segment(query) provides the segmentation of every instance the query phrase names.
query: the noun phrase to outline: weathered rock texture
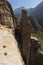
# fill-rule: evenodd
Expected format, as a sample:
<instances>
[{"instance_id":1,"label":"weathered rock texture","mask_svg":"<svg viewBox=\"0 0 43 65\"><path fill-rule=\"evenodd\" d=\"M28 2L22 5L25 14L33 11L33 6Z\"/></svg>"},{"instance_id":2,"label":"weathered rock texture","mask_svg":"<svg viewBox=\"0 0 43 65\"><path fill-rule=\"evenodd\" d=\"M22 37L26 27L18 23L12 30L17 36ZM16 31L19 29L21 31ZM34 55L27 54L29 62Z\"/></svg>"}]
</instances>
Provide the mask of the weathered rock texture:
<instances>
[{"instance_id":1,"label":"weathered rock texture","mask_svg":"<svg viewBox=\"0 0 43 65\"><path fill-rule=\"evenodd\" d=\"M12 33L12 29L9 29L4 27L0 25L0 65L24 65L24 63L20 52L18 46L18 44L14 37Z\"/></svg>"},{"instance_id":2,"label":"weathered rock texture","mask_svg":"<svg viewBox=\"0 0 43 65\"><path fill-rule=\"evenodd\" d=\"M14 28L13 22L14 24L15 21L14 16L12 8L10 4L7 0L0 0L0 23L3 25L5 25L9 28Z\"/></svg>"},{"instance_id":3,"label":"weathered rock texture","mask_svg":"<svg viewBox=\"0 0 43 65\"><path fill-rule=\"evenodd\" d=\"M15 29L14 25L15 27L15 20L12 8L10 4L7 0L0 0L0 65L24 65L24 64L21 54L19 50L18 44L16 40L14 34L13 36L13 31L12 31L14 27Z\"/></svg>"},{"instance_id":4,"label":"weathered rock texture","mask_svg":"<svg viewBox=\"0 0 43 65\"><path fill-rule=\"evenodd\" d=\"M41 48L40 44L38 40L35 40L35 38L31 38L31 42L30 49L30 58L29 62L30 60L29 65L43 65L43 52L37 50L40 49L41 49Z\"/></svg>"},{"instance_id":5,"label":"weathered rock texture","mask_svg":"<svg viewBox=\"0 0 43 65\"><path fill-rule=\"evenodd\" d=\"M22 48L23 56L27 58L24 59L30 59L29 58L30 47L29 49L30 42L30 38L31 34L30 30L30 26L29 22L27 18L27 11L23 10L22 9L22 13L21 24L21 36L22 44ZM27 61L28 61L29 60L27 60Z\"/></svg>"}]
</instances>

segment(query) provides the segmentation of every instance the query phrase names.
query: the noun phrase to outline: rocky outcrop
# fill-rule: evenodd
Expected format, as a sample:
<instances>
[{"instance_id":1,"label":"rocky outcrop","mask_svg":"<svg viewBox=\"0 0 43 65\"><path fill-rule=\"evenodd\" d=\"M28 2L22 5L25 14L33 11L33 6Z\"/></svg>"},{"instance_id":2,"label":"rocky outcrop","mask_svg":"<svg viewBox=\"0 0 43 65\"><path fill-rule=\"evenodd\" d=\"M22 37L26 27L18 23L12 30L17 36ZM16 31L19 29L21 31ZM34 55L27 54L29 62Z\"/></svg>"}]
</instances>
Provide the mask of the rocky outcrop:
<instances>
[{"instance_id":1,"label":"rocky outcrop","mask_svg":"<svg viewBox=\"0 0 43 65\"><path fill-rule=\"evenodd\" d=\"M29 65L43 65L43 53L39 50L41 50L41 46L40 43L36 37L31 37L31 41L30 48L30 56Z\"/></svg>"},{"instance_id":2,"label":"rocky outcrop","mask_svg":"<svg viewBox=\"0 0 43 65\"><path fill-rule=\"evenodd\" d=\"M10 4L7 0L0 0L0 65L25 65L25 64L21 55L21 53L18 46L17 40L15 38L13 30L15 27L14 28L15 24L15 19L12 8Z\"/></svg>"},{"instance_id":3,"label":"rocky outcrop","mask_svg":"<svg viewBox=\"0 0 43 65\"><path fill-rule=\"evenodd\" d=\"M0 24L5 25L9 28L14 28L13 22L14 24L15 21L14 16L12 8L10 4L7 0L0 0Z\"/></svg>"},{"instance_id":4,"label":"rocky outcrop","mask_svg":"<svg viewBox=\"0 0 43 65\"><path fill-rule=\"evenodd\" d=\"M15 30L16 38L19 43L19 45L21 48L20 47L22 55L24 60L26 64L27 65L28 63L30 51L30 47L27 46L30 45L30 38L31 34L30 27L29 21L30 22L27 17L27 11L26 10L22 10L21 19L21 20L17 26Z\"/></svg>"},{"instance_id":5,"label":"rocky outcrop","mask_svg":"<svg viewBox=\"0 0 43 65\"><path fill-rule=\"evenodd\" d=\"M22 42L23 46L22 44L23 50L23 54L25 58L26 56L27 62L28 63L30 51L30 48L27 46L30 45L30 38L31 34L30 30L30 26L29 22L27 18L27 11L23 10L22 11L21 25L21 36Z\"/></svg>"}]
</instances>

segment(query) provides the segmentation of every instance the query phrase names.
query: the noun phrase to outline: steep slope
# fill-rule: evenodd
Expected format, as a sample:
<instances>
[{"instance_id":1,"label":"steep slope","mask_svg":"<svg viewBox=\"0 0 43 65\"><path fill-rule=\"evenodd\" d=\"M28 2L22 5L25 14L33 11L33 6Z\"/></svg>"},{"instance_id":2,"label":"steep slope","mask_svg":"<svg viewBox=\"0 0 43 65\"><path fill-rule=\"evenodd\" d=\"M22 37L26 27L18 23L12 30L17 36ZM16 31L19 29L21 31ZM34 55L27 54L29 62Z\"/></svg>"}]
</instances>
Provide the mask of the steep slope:
<instances>
[{"instance_id":1,"label":"steep slope","mask_svg":"<svg viewBox=\"0 0 43 65\"><path fill-rule=\"evenodd\" d=\"M38 6L33 9L33 11L31 8L30 15L31 15L37 19L39 24L43 27L43 2L41 2ZM28 9L28 11L29 11L29 10Z\"/></svg>"},{"instance_id":2,"label":"steep slope","mask_svg":"<svg viewBox=\"0 0 43 65\"><path fill-rule=\"evenodd\" d=\"M30 20L31 28L32 32L37 32L42 30L42 28L39 24L36 18L35 18L31 16L27 18Z\"/></svg>"}]
</instances>

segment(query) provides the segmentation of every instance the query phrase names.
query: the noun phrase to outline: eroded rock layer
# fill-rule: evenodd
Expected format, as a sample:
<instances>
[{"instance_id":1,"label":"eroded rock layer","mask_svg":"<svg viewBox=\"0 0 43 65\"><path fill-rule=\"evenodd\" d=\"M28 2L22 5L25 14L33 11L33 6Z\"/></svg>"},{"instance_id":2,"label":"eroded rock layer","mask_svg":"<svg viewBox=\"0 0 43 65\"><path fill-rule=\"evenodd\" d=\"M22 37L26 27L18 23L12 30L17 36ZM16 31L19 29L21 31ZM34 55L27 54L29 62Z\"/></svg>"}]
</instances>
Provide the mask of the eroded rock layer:
<instances>
[{"instance_id":1,"label":"eroded rock layer","mask_svg":"<svg viewBox=\"0 0 43 65\"><path fill-rule=\"evenodd\" d=\"M9 28L13 28L14 27L13 22L14 24L14 16L12 8L10 4L7 0L0 0L0 23L3 25L5 25Z\"/></svg>"}]
</instances>

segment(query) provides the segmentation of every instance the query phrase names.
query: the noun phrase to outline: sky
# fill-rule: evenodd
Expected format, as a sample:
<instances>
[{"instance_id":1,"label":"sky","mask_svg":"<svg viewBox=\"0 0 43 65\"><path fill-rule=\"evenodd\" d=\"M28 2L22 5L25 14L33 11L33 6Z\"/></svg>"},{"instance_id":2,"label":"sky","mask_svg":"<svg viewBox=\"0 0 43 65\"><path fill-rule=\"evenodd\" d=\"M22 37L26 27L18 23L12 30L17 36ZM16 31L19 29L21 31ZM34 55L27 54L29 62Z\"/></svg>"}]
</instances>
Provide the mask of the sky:
<instances>
[{"instance_id":1,"label":"sky","mask_svg":"<svg viewBox=\"0 0 43 65\"><path fill-rule=\"evenodd\" d=\"M14 10L20 7L24 7L30 9L28 8L33 8L37 6L37 5L43 1L43 0L8 0L11 4Z\"/></svg>"}]
</instances>

